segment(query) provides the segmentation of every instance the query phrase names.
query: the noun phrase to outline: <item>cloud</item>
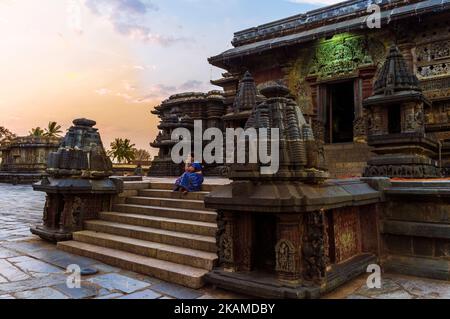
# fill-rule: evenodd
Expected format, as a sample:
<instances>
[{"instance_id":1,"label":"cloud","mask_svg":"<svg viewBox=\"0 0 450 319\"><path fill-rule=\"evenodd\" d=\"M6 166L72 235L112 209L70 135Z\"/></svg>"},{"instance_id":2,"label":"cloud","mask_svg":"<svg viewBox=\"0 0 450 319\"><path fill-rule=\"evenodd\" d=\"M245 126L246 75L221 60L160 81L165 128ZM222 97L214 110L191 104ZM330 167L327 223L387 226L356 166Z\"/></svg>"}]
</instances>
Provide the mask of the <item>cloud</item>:
<instances>
[{"instance_id":1,"label":"cloud","mask_svg":"<svg viewBox=\"0 0 450 319\"><path fill-rule=\"evenodd\" d=\"M191 80L182 84L179 88L179 89L183 91L193 90L197 90L202 88L203 84L203 82L196 80Z\"/></svg>"},{"instance_id":2,"label":"cloud","mask_svg":"<svg viewBox=\"0 0 450 319\"><path fill-rule=\"evenodd\" d=\"M162 84L158 84L151 86L147 89L145 95L136 97L135 94L131 95L138 89L135 86L126 81L123 81L125 92L114 92L111 90L104 88L96 90L96 93L103 96L107 95L111 95L123 98L126 103L138 104L147 103L155 103L159 101L163 100L174 94L187 91L197 91L205 89L204 83L200 81L194 80L189 80L178 86L168 85Z\"/></svg>"},{"instance_id":3,"label":"cloud","mask_svg":"<svg viewBox=\"0 0 450 319\"><path fill-rule=\"evenodd\" d=\"M111 90L110 90L106 88L102 88L95 90L95 93L99 95L103 96L107 95L111 93Z\"/></svg>"},{"instance_id":4,"label":"cloud","mask_svg":"<svg viewBox=\"0 0 450 319\"><path fill-rule=\"evenodd\" d=\"M85 0L85 6L94 14L106 18L113 26L116 31L122 35L148 43L158 44L164 46L169 46L179 42L184 42L188 39L181 37L167 36L152 32L152 31L148 24L149 19L148 14L159 10L158 6L151 1L147 0Z\"/></svg>"}]
</instances>

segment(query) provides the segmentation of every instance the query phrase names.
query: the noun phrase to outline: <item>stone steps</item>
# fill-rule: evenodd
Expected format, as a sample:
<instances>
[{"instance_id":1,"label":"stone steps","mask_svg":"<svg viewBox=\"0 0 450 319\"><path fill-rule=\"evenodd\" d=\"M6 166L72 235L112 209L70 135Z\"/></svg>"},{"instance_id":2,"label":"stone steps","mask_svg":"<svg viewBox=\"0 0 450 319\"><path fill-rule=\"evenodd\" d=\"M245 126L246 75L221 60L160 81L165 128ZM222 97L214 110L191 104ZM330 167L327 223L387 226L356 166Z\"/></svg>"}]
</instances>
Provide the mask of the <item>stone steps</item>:
<instances>
[{"instance_id":1,"label":"stone steps","mask_svg":"<svg viewBox=\"0 0 450 319\"><path fill-rule=\"evenodd\" d=\"M85 229L91 231L107 233L127 237L171 245L187 248L196 249L209 252L216 252L216 241L214 237L201 235L178 232L154 228L117 223L100 220L95 220L85 222Z\"/></svg>"},{"instance_id":2,"label":"stone steps","mask_svg":"<svg viewBox=\"0 0 450 319\"><path fill-rule=\"evenodd\" d=\"M61 249L69 252L96 259L108 264L149 275L166 281L183 285L192 288L200 288L203 284L203 277L208 271L212 270L217 259L216 235L217 229L216 212L204 208L204 198L215 186L206 184L202 192L185 195L172 191L173 184L168 182L134 183L126 181L126 191L113 207L111 211L100 212L98 220L85 221L84 230L73 234L73 241L58 243Z\"/></svg>"},{"instance_id":3,"label":"stone steps","mask_svg":"<svg viewBox=\"0 0 450 319\"><path fill-rule=\"evenodd\" d=\"M205 252L203 251L152 242L104 233L101 233L89 231L82 231L74 234L74 240L76 241L108 248L120 250L135 254L190 266L207 270L212 270L215 260L216 262L217 257L216 253Z\"/></svg>"},{"instance_id":4,"label":"stone steps","mask_svg":"<svg viewBox=\"0 0 450 319\"><path fill-rule=\"evenodd\" d=\"M139 191L139 196L146 197L168 198L173 199L178 199L197 200L201 200L203 201L205 197L210 192L199 192L193 193L183 194L179 192L175 192L171 190L155 189L145 189Z\"/></svg>"},{"instance_id":5,"label":"stone steps","mask_svg":"<svg viewBox=\"0 0 450 319\"><path fill-rule=\"evenodd\" d=\"M204 200L195 200L179 199L163 198L151 197L133 196L127 198L126 202L130 204L152 206L157 206L173 208L190 209L194 210L198 210L213 211L205 208Z\"/></svg>"},{"instance_id":6,"label":"stone steps","mask_svg":"<svg viewBox=\"0 0 450 319\"><path fill-rule=\"evenodd\" d=\"M184 233L195 234L214 237L217 231L217 225L214 223L208 223L196 221L150 216L135 214L112 212L103 212L99 214L101 220L131 225L141 226Z\"/></svg>"},{"instance_id":7,"label":"stone steps","mask_svg":"<svg viewBox=\"0 0 450 319\"><path fill-rule=\"evenodd\" d=\"M215 223L217 219L217 215L215 212L198 210L192 210L176 208L171 208L156 206L137 205L129 204L117 204L113 206L113 210L117 212L135 214L178 219L187 219L187 220L204 222Z\"/></svg>"},{"instance_id":8,"label":"stone steps","mask_svg":"<svg viewBox=\"0 0 450 319\"><path fill-rule=\"evenodd\" d=\"M60 242L57 247L67 252L81 255L98 260L113 266L148 275L170 282L176 283L190 288L197 289L203 287L203 278L209 271L202 269L161 260L127 252L121 250L108 248L76 241Z\"/></svg>"},{"instance_id":9,"label":"stone steps","mask_svg":"<svg viewBox=\"0 0 450 319\"><path fill-rule=\"evenodd\" d=\"M174 188L174 183L161 183L156 182L152 183L151 184L151 189L166 190L173 190ZM208 192L208 193L215 189L218 185L204 184L203 183L202 190L200 191L204 192Z\"/></svg>"}]
</instances>

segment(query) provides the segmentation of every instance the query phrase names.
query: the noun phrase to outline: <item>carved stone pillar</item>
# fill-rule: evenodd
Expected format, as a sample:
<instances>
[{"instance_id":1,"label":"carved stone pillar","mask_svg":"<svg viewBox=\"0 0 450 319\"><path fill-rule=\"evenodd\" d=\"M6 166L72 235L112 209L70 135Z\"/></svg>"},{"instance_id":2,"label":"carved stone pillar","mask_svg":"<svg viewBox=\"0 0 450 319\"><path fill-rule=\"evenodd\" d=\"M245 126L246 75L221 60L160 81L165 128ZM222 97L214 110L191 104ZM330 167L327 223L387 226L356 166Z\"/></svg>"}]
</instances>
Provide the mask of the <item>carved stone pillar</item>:
<instances>
[{"instance_id":1,"label":"carved stone pillar","mask_svg":"<svg viewBox=\"0 0 450 319\"><path fill-rule=\"evenodd\" d=\"M219 263L223 266L226 271L232 272L236 271L235 254L234 236L235 232L235 222L234 217L232 213L224 212L226 213L220 213L219 220L220 221L218 233L219 254Z\"/></svg>"},{"instance_id":2,"label":"carved stone pillar","mask_svg":"<svg viewBox=\"0 0 450 319\"><path fill-rule=\"evenodd\" d=\"M305 214L305 229L303 237L303 246L302 250L303 254L302 261L303 259L303 268L302 270L304 279L320 285L326 278L326 270L328 261L327 257L328 243L326 228L326 221L325 212L321 211L317 211Z\"/></svg>"},{"instance_id":3,"label":"carved stone pillar","mask_svg":"<svg viewBox=\"0 0 450 319\"><path fill-rule=\"evenodd\" d=\"M413 49L415 46L415 44L410 42L406 42L408 43L403 43L398 45L398 47L403 56L404 59L407 65L410 70L414 70L414 60Z\"/></svg>"},{"instance_id":4,"label":"carved stone pillar","mask_svg":"<svg viewBox=\"0 0 450 319\"><path fill-rule=\"evenodd\" d=\"M375 107L368 111L368 130L370 135L383 135L388 133L388 129L386 117L384 113L385 113L383 109L379 107Z\"/></svg>"},{"instance_id":5,"label":"carved stone pillar","mask_svg":"<svg viewBox=\"0 0 450 319\"><path fill-rule=\"evenodd\" d=\"M237 221L236 226L237 232L235 235L235 260L238 271L251 271L253 267L252 252L253 241L254 241L253 234L254 236L253 227L253 217L249 214L242 214L235 220Z\"/></svg>"},{"instance_id":6,"label":"carved stone pillar","mask_svg":"<svg viewBox=\"0 0 450 319\"><path fill-rule=\"evenodd\" d=\"M301 281L301 251L302 241L301 243L303 228L302 215L290 215L284 214L277 216L277 243L275 247L276 265L276 271L279 279L284 280L297 282Z\"/></svg>"},{"instance_id":7,"label":"carved stone pillar","mask_svg":"<svg viewBox=\"0 0 450 319\"><path fill-rule=\"evenodd\" d=\"M251 254L253 242L253 220L251 216L246 214L240 215L227 212L221 213L218 237L219 249L219 261L226 271L232 272L241 271L248 271L252 270L253 263Z\"/></svg>"}]
</instances>

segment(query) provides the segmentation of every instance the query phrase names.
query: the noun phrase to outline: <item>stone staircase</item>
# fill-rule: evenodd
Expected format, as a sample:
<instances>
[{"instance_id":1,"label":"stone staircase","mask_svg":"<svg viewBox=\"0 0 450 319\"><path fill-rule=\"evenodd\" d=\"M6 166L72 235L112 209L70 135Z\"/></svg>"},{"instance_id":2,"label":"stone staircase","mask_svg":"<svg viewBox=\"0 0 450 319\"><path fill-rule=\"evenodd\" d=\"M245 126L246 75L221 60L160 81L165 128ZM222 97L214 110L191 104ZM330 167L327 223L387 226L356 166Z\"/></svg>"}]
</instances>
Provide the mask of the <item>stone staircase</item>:
<instances>
[{"instance_id":1,"label":"stone staircase","mask_svg":"<svg viewBox=\"0 0 450 319\"><path fill-rule=\"evenodd\" d=\"M172 183L125 182L125 190L111 211L100 213L99 220L86 221L84 230L74 234L72 241L58 243L58 247L63 250L72 253L99 260L110 265L137 272L195 289L203 287L203 276L212 269L217 258L216 237L216 212L204 208L204 197L216 186L212 185L204 185L202 192L183 195L172 191Z\"/></svg>"}]
</instances>

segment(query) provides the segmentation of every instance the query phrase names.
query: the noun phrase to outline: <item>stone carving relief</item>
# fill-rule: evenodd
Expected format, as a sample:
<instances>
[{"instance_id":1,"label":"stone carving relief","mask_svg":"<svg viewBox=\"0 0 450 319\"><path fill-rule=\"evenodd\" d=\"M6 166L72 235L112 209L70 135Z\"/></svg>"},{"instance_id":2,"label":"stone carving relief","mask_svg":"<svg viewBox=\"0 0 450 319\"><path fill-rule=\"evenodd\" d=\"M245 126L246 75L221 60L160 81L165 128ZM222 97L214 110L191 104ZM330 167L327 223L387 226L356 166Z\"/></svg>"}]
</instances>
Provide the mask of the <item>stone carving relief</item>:
<instances>
[{"instance_id":1,"label":"stone carving relief","mask_svg":"<svg viewBox=\"0 0 450 319\"><path fill-rule=\"evenodd\" d=\"M416 50L416 72L420 80L445 75L450 75L450 30L448 26L445 22L437 23L433 22L432 26L430 22L425 21L425 23L421 31L417 36L415 40L417 45Z\"/></svg>"},{"instance_id":2,"label":"stone carving relief","mask_svg":"<svg viewBox=\"0 0 450 319\"><path fill-rule=\"evenodd\" d=\"M317 46L315 54L312 60L312 64L310 68L310 74L314 74L321 78L333 77L337 75L352 73L359 67L363 65L376 65L383 61L385 54L385 47L378 39L371 39L361 36L343 36L339 38L324 41Z\"/></svg>"},{"instance_id":3,"label":"stone carving relief","mask_svg":"<svg viewBox=\"0 0 450 319\"><path fill-rule=\"evenodd\" d=\"M365 142L367 139L367 121L365 116L361 116L361 117L356 118L354 122L354 140L357 142Z\"/></svg>"},{"instance_id":4,"label":"stone carving relief","mask_svg":"<svg viewBox=\"0 0 450 319\"><path fill-rule=\"evenodd\" d=\"M425 124L429 125L436 124L446 124L449 122L450 116L450 101L444 101L442 102L434 102L432 106L433 107L426 108L424 118Z\"/></svg>"},{"instance_id":5,"label":"stone carving relief","mask_svg":"<svg viewBox=\"0 0 450 319\"><path fill-rule=\"evenodd\" d=\"M294 245L288 240L283 239L278 242L275 248L276 254L276 271L280 272L291 273L295 273L296 271L295 260L296 254Z\"/></svg>"},{"instance_id":6,"label":"stone carving relief","mask_svg":"<svg viewBox=\"0 0 450 319\"><path fill-rule=\"evenodd\" d=\"M366 111L367 119L367 128L370 135L382 135L386 133L385 127L383 119L383 115L381 112L380 108L376 107L373 108Z\"/></svg>"},{"instance_id":7,"label":"stone carving relief","mask_svg":"<svg viewBox=\"0 0 450 319\"><path fill-rule=\"evenodd\" d=\"M402 112L404 115L402 132L412 132L423 131L424 125L423 127L424 122L423 105L415 103L407 103L402 106L404 110Z\"/></svg>"},{"instance_id":8,"label":"stone carving relief","mask_svg":"<svg viewBox=\"0 0 450 319\"><path fill-rule=\"evenodd\" d=\"M364 176L368 177L387 176L394 176L402 178L428 178L433 177L439 175L438 169L432 166L426 165L382 165L378 166L369 166L365 168Z\"/></svg>"},{"instance_id":9,"label":"stone carving relief","mask_svg":"<svg viewBox=\"0 0 450 319\"><path fill-rule=\"evenodd\" d=\"M218 234L219 246L219 258L221 263L232 264L234 263L234 256L233 233L233 229L232 225L230 221L224 221L223 216L218 218L219 222L220 220Z\"/></svg>"},{"instance_id":10,"label":"stone carving relief","mask_svg":"<svg viewBox=\"0 0 450 319\"><path fill-rule=\"evenodd\" d=\"M323 211L319 211L311 213L305 215L306 223L306 231L303 240L303 250L304 270L303 274L305 279L313 281L320 281L324 279L326 274L326 267L328 262L327 253L326 253L328 244L327 242L325 212Z\"/></svg>"}]
</instances>

